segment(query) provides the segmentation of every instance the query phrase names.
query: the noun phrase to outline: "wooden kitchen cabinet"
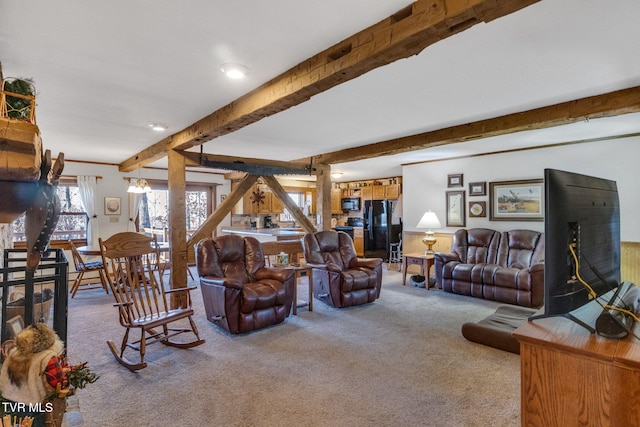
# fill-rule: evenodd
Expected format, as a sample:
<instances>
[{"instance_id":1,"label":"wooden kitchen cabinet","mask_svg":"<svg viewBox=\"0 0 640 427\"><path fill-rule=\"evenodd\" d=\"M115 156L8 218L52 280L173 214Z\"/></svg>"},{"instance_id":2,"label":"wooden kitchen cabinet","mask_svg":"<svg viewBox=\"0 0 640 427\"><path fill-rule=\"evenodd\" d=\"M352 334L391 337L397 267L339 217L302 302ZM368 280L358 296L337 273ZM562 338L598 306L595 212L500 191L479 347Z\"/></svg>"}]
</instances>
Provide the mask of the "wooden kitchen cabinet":
<instances>
[{"instance_id":1,"label":"wooden kitchen cabinet","mask_svg":"<svg viewBox=\"0 0 640 427\"><path fill-rule=\"evenodd\" d=\"M268 193L271 195L270 200L271 204L270 207L270 211L267 213L276 214L280 214L284 212L284 203L273 193L269 191Z\"/></svg>"},{"instance_id":2,"label":"wooden kitchen cabinet","mask_svg":"<svg viewBox=\"0 0 640 427\"><path fill-rule=\"evenodd\" d=\"M377 185L372 187L372 194L373 200L382 200L386 199L385 190L385 186L381 185Z\"/></svg>"},{"instance_id":3,"label":"wooden kitchen cabinet","mask_svg":"<svg viewBox=\"0 0 640 427\"><path fill-rule=\"evenodd\" d=\"M400 184L389 184L387 185L377 185L370 187L372 190L372 200L398 199L400 192Z\"/></svg>"},{"instance_id":4,"label":"wooden kitchen cabinet","mask_svg":"<svg viewBox=\"0 0 640 427\"><path fill-rule=\"evenodd\" d=\"M390 184L384 186L385 188L385 198L388 199L398 199L400 194L400 184Z\"/></svg>"},{"instance_id":5,"label":"wooden kitchen cabinet","mask_svg":"<svg viewBox=\"0 0 640 427\"><path fill-rule=\"evenodd\" d=\"M354 235L354 245L357 256L362 257L364 256L364 231L362 227L354 227L353 231Z\"/></svg>"},{"instance_id":6,"label":"wooden kitchen cabinet","mask_svg":"<svg viewBox=\"0 0 640 427\"><path fill-rule=\"evenodd\" d=\"M341 189L332 189L331 192L331 213L334 214L342 214L343 212L341 208L341 203L342 195L343 193Z\"/></svg>"},{"instance_id":7,"label":"wooden kitchen cabinet","mask_svg":"<svg viewBox=\"0 0 640 427\"><path fill-rule=\"evenodd\" d=\"M254 186L247 192L243 198L243 214L279 214L284 212L284 204L269 190L258 186ZM254 203L254 194L260 194L262 197L262 203Z\"/></svg>"},{"instance_id":8,"label":"wooden kitchen cabinet","mask_svg":"<svg viewBox=\"0 0 640 427\"><path fill-rule=\"evenodd\" d=\"M362 201L369 201L373 200L373 187L371 186L366 186L368 187L363 187L361 190L361 197Z\"/></svg>"}]
</instances>

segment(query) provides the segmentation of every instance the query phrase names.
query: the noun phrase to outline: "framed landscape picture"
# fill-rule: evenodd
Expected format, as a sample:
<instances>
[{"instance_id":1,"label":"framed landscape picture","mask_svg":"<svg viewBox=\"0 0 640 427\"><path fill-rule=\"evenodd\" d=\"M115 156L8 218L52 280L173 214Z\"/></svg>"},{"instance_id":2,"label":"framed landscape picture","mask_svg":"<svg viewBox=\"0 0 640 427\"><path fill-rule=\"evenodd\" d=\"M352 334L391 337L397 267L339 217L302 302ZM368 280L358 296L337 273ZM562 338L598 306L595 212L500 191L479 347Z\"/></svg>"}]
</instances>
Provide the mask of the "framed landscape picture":
<instances>
[{"instance_id":1,"label":"framed landscape picture","mask_svg":"<svg viewBox=\"0 0 640 427\"><path fill-rule=\"evenodd\" d=\"M490 220L521 221L544 221L544 183L543 179L535 179L533 180L526 180L494 182L490 182Z\"/></svg>"}]
</instances>

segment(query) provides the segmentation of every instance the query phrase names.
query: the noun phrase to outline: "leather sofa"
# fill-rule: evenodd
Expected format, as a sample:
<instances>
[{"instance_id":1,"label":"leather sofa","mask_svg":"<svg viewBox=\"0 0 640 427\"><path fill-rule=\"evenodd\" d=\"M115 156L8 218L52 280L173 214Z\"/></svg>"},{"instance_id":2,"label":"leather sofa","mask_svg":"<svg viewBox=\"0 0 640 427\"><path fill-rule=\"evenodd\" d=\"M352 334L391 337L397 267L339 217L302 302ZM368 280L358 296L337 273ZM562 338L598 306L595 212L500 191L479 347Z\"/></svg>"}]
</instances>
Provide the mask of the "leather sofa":
<instances>
[{"instance_id":1,"label":"leather sofa","mask_svg":"<svg viewBox=\"0 0 640 427\"><path fill-rule=\"evenodd\" d=\"M355 251L353 241L349 235L341 231L331 231L327 230L311 234L306 234L302 240L305 258L307 265L313 267L312 272L314 297L334 307L340 308L354 306L372 302L380 296L382 277L382 258L358 258Z\"/></svg>"},{"instance_id":2,"label":"leather sofa","mask_svg":"<svg viewBox=\"0 0 640 427\"><path fill-rule=\"evenodd\" d=\"M435 264L436 282L441 289L447 292L477 297L527 307L539 307L543 304L544 292L544 233L528 230L514 230L502 232L484 228L458 229L453 237L451 253L435 253Z\"/></svg>"},{"instance_id":3,"label":"leather sofa","mask_svg":"<svg viewBox=\"0 0 640 427\"><path fill-rule=\"evenodd\" d=\"M196 262L207 319L232 333L245 333L282 322L288 317L292 307L295 282L295 274L293 270L278 268L266 268L260 241L252 237L242 237L238 235L225 235L220 237L203 239L196 244Z\"/></svg>"}]
</instances>

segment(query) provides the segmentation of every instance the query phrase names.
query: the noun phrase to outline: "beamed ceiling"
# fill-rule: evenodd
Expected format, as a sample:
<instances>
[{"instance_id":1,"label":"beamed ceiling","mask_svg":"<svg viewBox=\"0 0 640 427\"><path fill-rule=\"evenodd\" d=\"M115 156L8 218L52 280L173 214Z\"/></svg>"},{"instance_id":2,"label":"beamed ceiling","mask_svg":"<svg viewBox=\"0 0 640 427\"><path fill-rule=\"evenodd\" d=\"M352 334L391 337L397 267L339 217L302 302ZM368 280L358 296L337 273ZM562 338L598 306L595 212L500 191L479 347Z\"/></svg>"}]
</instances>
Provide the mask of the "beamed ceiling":
<instances>
[{"instance_id":1,"label":"beamed ceiling","mask_svg":"<svg viewBox=\"0 0 640 427\"><path fill-rule=\"evenodd\" d=\"M114 163L127 172L141 165L166 166L166 151L174 147L208 154L209 166L226 167L224 162L234 158L272 160L271 168L289 162L325 162L344 173L343 180L400 175L401 164L611 137L639 134L640 30L635 18L640 15L640 3L634 0L590 2L587 8L581 0L541 0L491 1L433 0L428 2L331 0L306 4L295 1L248 2L190 1L188 5L167 1L115 1L99 4L72 0L60 5L32 1L18 2L0 0L0 58L5 76L33 76L38 89L38 120L45 147L74 160ZM241 62L252 69L243 81L228 81L217 68L227 62ZM146 125L159 122L170 126L165 134L154 133ZM281 171L294 174L296 167Z\"/></svg>"}]
</instances>

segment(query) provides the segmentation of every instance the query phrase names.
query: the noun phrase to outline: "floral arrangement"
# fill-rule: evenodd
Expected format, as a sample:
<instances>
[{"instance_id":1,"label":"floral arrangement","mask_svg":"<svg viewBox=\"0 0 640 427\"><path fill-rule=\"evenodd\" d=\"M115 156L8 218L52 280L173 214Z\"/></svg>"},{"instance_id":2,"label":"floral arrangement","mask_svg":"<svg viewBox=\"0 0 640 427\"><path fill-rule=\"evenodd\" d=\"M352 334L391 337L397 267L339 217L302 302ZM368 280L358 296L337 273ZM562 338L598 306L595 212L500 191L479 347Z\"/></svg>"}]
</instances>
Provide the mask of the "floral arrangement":
<instances>
[{"instance_id":1,"label":"floral arrangement","mask_svg":"<svg viewBox=\"0 0 640 427\"><path fill-rule=\"evenodd\" d=\"M55 384L55 389L52 389L45 399L50 401L56 398L66 398L75 394L76 389L83 389L89 384L96 382L100 377L90 370L87 362L74 365L68 365L66 358L60 358L60 368L63 374L52 378L52 374L48 372L46 373L51 384Z\"/></svg>"}]
</instances>

